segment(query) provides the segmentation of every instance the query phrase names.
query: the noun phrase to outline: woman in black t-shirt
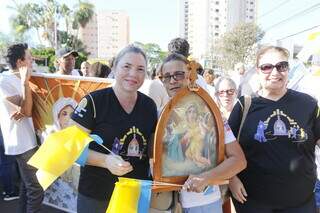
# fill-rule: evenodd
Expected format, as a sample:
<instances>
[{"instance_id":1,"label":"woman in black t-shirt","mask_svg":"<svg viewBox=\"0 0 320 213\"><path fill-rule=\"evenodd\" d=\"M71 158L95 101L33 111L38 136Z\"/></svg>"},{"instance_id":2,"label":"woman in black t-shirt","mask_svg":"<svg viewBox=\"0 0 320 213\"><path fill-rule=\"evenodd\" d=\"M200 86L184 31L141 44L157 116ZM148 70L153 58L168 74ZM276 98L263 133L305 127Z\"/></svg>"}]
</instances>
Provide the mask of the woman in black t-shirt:
<instances>
[{"instance_id":1,"label":"woman in black t-shirt","mask_svg":"<svg viewBox=\"0 0 320 213\"><path fill-rule=\"evenodd\" d=\"M97 135L101 137L105 146L115 154L111 154L96 143L90 143L89 148L89 155L86 164L81 170L79 182L77 212L81 213L102 212L106 212L115 184L119 176L141 179L150 179L149 172L149 158L148 151L150 144L151 136L155 130L157 119L157 113L156 106L153 100L138 91L139 87L142 85L146 74L147 64L146 56L140 48L130 45L122 50L118 55L114 62L113 71L116 81L113 87L100 90L91 93L83 98L75 110L71 118L76 124L89 133Z\"/></svg>"},{"instance_id":2,"label":"woman in black t-shirt","mask_svg":"<svg viewBox=\"0 0 320 213\"><path fill-rule=\"evenodd\" d=\"M320 125L319 108L315 99L308 95L285 88L288 82L288 61L289 53L285 48L269 46L260 50L257 56L256 66L262 88L252 100L250 108L240 133L238 132L242 117L244 98L240 98L240 103L236 104L229 118L229 124L235 135L240 134L239 142L246 156L247 162L247 168L230 180L229 186L231 190L235 207L238 213L270 213L274 212L293 213L312 213L316 212L313 190L316 178L314 150L316 142L320 143Z\"/></svg>"}]
</instances>

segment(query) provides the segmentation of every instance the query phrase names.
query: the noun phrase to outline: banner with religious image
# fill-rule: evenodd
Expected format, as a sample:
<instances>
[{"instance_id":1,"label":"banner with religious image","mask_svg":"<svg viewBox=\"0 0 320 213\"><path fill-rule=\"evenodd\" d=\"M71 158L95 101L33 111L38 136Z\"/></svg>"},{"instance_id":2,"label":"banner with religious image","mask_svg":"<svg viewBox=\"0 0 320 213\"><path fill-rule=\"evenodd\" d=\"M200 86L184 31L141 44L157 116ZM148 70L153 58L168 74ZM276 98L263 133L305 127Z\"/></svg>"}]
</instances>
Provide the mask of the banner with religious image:
<instances>
[{"instance_id":1,"label":"banner with religious image","mask_svg":"<svg viewBox=\"0 0 320 213\"><path fill-rule=\"evenodd\" d=\"M50 134L68 127L71 114L80 101L82 97L90 92L108 87L112 85L113 81L112 79L95 78L90 78L78 76L71 76L48 74L33 73L30 80L33 93L33 120L36 132L40 143L43 143L44 139ZM80 170L79 166L75 164L53 183L45 192L44 203L59 209L69 212L76 212L77 190Z\"/></svg>"}]
</instances>

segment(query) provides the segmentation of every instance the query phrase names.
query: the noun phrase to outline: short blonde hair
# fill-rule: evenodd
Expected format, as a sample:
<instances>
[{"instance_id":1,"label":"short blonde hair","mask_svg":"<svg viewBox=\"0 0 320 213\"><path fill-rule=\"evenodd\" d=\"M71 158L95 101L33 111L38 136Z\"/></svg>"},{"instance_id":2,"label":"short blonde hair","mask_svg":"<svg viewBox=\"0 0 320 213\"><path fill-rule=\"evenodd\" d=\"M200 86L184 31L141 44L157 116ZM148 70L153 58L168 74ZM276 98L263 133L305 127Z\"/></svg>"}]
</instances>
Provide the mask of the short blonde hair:
<instances>
[{"instance_id":1,"label":"short blonde hair","mask_svg":"<svg viewBox=\"0 0 320 213\"><path fill-rule=\"evenodd\" d=\"M260 66L259 65L259 61L264 54L270 51L273 51L281 53L282 55L288 59L290 55L289 51L286 49L282 47L274 46L265 46L261 48L260 49L257 54L256 59L256 67Z\"/></svg>"}]
</instances>

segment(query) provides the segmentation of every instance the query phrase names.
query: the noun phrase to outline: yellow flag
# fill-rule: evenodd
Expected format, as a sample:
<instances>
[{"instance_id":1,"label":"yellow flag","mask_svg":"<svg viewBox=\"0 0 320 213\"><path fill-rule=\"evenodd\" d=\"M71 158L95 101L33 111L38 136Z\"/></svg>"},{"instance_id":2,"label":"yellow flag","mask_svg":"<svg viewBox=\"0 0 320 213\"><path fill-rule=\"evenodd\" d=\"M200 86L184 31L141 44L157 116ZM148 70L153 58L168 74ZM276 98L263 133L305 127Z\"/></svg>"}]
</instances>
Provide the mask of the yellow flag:
<instances>
[{"instance_id":1,"label":"yellow flag","mask_svg":"<svg viewBox=\"0 0 320 213\"><path fill-rule=\"evenodd\" d=\"M37 168L38 170L36 174L39 182L43 189L46 190L53 182L56 179L61 175L69 168L70 168L80 155L84 149L92 140L86 132L76 126L72 126L57 132L50 134L45 140L38 150L27 163Z\"/></svg>"},{"instance_id":2,"label":"yellow flag","mask_svg":"<svg viewBox=\"0 0 320 213\"><path fill-rule=\"evenodd\" d=\"M152 181L146 180L140 180L128 178L123 178L119 177L119 181L115 183L115 187L107 209L106 213L118 213L122 212L131 213L148 213L150 207L151 191Z\"/></svg>"}]
</instances>

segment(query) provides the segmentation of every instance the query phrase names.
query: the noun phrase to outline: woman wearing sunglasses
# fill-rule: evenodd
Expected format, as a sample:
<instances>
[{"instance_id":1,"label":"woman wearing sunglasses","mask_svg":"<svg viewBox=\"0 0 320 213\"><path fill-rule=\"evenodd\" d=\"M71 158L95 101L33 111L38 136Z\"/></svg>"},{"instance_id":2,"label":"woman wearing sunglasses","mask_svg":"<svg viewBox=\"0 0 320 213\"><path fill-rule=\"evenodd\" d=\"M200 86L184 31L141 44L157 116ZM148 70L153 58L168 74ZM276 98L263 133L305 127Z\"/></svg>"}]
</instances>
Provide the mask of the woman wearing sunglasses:
<instances>
[{"instance_id":1,"label":"woman wearing sunglasses","mask_svg":"<svg viewBox=\"0 0 320 213\"><path fill-rule=\"evenodd\" d=\"M234 106L237 97L237 93L236 84L231 78L225 77L220 77L215 86L216 92L216 99L218 103L220 110L222 114L225 119L229 119L228 118Z\"/></svg>"},{"instance_id":2,"label":"woman wearing sunglasses","mask_svg":"<svg viewBox=\"0 0 320 213\"><path fill-rule=\"evenodd\" d=\"M274 212L289 213L312 213L316 212L314 196L314 187L316 179L314 153L316 142L320 143L320 113L316 100L310 96L286 88L289 70L288 61L289 53L285 48L269 46L260 50L257 55L256 67L260 80L261 88L256 97L252 97L252 102L240 134L239 142L246 156L248 167L231 180L229 186L231 190L235 207L238 213L270 213ZM245 98L241 97L240 102L236 104L229 118L229 123L232 130L237 136L242 116L242 106Z\"/></svg>"}]
</instances>

